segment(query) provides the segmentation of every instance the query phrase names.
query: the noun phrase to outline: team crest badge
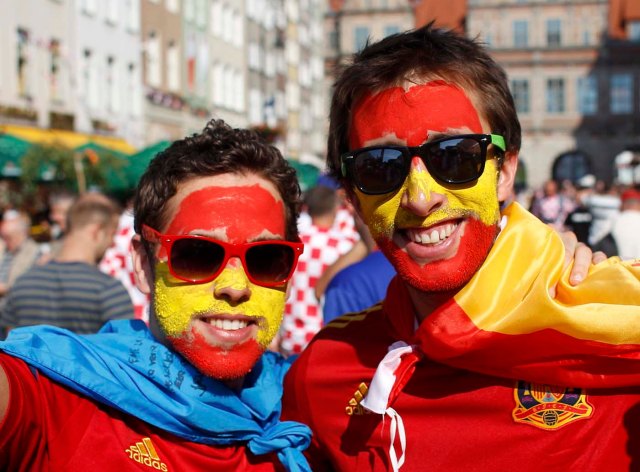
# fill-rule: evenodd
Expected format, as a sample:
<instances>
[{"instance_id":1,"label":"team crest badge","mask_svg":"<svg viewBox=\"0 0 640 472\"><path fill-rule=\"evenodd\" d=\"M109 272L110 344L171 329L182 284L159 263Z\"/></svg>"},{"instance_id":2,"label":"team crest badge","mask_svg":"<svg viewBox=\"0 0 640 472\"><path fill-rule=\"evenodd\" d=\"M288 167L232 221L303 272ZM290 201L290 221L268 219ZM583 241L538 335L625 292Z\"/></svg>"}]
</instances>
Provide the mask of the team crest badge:
<instances>
[{"instance_id":1,"label":"team crest badge","mask_svg":"<svg viewBox=\"0 0 640 472\"><path fill-rule=\"evenodd\" d=\"M593 407L588 403L586 395L582 389L572 388L564 388L519 381L514 391L516 406L512 414L515 422L528 424L546 430L554 430L580 419L587 419L592 415Z\"/></svg>"}]
</instances>

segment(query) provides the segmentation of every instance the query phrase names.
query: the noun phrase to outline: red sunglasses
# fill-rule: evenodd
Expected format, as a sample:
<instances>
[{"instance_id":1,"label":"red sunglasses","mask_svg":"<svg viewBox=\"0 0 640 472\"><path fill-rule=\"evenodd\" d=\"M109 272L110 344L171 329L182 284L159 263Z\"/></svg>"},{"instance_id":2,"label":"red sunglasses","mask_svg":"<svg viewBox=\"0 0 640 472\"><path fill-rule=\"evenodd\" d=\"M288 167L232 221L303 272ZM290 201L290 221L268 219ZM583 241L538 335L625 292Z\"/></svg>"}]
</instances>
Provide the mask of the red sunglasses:
<instances>
[{"instance_id":1,"label":"red sunglasses","mask_svg":"<svg viewBox=\"0 0 640 472\"><path fill-rule=\"evenodd\" d=\"M171 274L177 279L193 283L204 283L214 280L222 271L230 257L238 257L241 261L248 278L254 284L266 287L282 285L290 279L295 269L299 256L303 253L304 247L302 243L277 240L260 241L237 244L233 244L198 235L170 235L162 234L147 225L142 225L142 237L148 242L159 243L168 255L168 267Z\"/></svg>"}]
</instances>

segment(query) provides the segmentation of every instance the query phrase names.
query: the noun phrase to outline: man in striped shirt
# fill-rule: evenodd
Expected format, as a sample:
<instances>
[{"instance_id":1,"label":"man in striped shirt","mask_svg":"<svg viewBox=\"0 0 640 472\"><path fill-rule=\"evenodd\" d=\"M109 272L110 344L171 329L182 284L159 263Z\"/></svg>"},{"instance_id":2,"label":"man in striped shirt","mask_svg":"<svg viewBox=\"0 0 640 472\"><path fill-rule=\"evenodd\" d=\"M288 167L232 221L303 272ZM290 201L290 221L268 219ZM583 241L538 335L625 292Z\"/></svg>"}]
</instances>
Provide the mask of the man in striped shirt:
<instances>
[{"instance_id":1,"label":"man in striped shirt","mask_svg":"<svg viewBox=\"0 0 640 472\"><path fill-rule=\"evenodd\" d=\"M119 209L108 197L96 193L88 193L78 198L68 212L68 232L63 241L60 253L47 264L33 267L18 279L8 294L6 304L0 315L0 324L8 329L20 326L47 324L66 328L77 333L95 333L107 320L133 317L133 309L130 297L121 282L99 271L97 265L112 241L117 228Z\"/></svg>"}]
</instances>

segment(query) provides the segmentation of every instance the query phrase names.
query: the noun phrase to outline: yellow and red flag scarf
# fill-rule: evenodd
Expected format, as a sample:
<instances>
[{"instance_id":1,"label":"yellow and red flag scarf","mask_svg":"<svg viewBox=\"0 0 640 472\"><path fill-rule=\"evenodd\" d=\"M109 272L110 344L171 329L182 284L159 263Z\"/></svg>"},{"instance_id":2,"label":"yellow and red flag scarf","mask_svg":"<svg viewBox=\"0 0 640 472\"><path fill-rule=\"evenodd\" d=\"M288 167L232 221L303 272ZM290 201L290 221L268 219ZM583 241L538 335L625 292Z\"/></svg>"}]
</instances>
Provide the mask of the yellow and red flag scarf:
<instances>
[{"instance_id":1,"label":"yellow and red flag scarf","mask_svg":"<svg viewBox=\"0 0 640 472\"><path fill-rule=\"evenodd\" d=\"M616 257L591 267L587 278L577 286L571 286L568 281L570 267L564 269L564 245L557 234L517 204L512 204L503 213L508 220L482 267L464 288L446 304L425 319L411 338L402 335L413 331L413 317L392 315L414 311L403 283L398 277L391 283L388 299L394 299L394 306L386 310L400 339L406 339L427 357L449 365L490 375L554 385L588 388L640 385L640 260L623 261ZM550 297L549 288L556 285L557 289L555 298Z\"/></svg>"}]
</instances>

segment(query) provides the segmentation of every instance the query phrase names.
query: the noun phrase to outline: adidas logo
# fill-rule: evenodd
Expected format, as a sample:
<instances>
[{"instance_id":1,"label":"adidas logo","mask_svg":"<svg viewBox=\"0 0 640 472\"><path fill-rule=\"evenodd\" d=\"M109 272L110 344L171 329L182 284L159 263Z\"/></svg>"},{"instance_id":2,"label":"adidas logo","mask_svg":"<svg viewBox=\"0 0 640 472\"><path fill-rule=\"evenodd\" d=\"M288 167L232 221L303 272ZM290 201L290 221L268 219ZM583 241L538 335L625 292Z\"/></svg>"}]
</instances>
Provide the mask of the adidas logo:
<instances>
[{"instance_id":1,"label":"adidas logo","mask_svg":"<svg viewBox=\"0 0 640 472\"><path fill-rule=\"evenodd\" d=\"M142 439L142 442L138 442L126 449L125 452L129 454L129 458L137 462L161 471L165 472L169 471L167 467L160 459L150 438L147 437Z\"/></svg>"},{"instance_id":2,"label":"adidas logo","mask_svg":"<svg viewBox=\"0 0 640 472\"><path fill-rule=\"evenodd\" d=\"M348 416L357 415L370 414L371 412L362 407L360 403L364 398L368 392L368 388L366 384L362 382L354 393L353 397L350 399L346 408L346 413Z\"/></svg>"}]
</instances>

